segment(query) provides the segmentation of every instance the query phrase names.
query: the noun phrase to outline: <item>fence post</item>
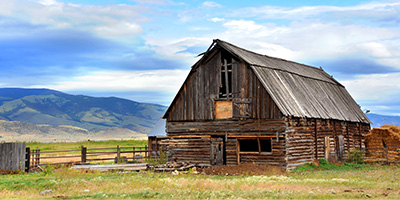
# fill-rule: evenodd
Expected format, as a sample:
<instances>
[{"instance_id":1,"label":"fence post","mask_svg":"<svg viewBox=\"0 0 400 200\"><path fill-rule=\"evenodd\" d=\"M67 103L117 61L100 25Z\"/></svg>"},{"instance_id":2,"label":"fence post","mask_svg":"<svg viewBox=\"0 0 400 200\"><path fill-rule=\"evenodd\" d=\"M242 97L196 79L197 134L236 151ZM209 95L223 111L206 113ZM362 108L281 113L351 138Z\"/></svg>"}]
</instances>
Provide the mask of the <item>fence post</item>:
<instances>
[{"instance_id":1,"label":"fence post","mask_svg":"<svg viewBox=\"0 0 400 200\"><path fill-rule=\"evenodd\" d=\"M133 145L133 160L135 163L136 159L135 161L135 156L136 152L135 151L135 147Z\"/></svg>"},{"instance_id":2,"label":"fence post","mask_svg":"<svg viewBox=\"0 0 400 200\"><path fill-rule=\"evenodd\" d=\"M37 167L40 167L40 150L41 149L37 148L36 153L36 163Z\"/></svg>"},{"instance_id":3,"label":"fence post","mask_svg":"<svg viewBox=\"0 0 400 200\"><path fill-rule=\"evenodd\" d=\"M29 172L30 168L30 162L31 152L30 147L26 147L26 151L25 162L25 172Z\"/></svg>"},{"instance_id":4,"label":"fence post","mask_svg":"<svg viewBox=\"0 0 400 200\"><path fill-rule=\"evenodd\" d=\"M35 150L33 150L35 149L31 150L31 161L30 159L31 163L30 165L33 169L35 166Z\"/></svg>"},{"instance_id":5,"label":"fence post","mask_svg":"<svg viewBox=\"0 0 400 200\"><path fill-rule=\"evenodd\" d=\"M149 146L145 145L145 158L148 158L148 147Z\"/></svg>"},{"instance_id":6,"label":"fence post","mask_svg":"<svg viewBox=\"0 0 400 200\"><path fill-rule=\"evenodd\" d=\"M87 147L84 147L82 144L81 149L81 164L86 164L87 158Z\"/></svg>"},{"instance_id":7,"label":"fence post","mask_svg":"<svg viewBox=\"0 0 400 200\"><path fill-rule=\"evenodd\" d=\"M117 145L117 163L120 164L121 162L120 149L119 145Z\"/></svg>"}]
</instances>

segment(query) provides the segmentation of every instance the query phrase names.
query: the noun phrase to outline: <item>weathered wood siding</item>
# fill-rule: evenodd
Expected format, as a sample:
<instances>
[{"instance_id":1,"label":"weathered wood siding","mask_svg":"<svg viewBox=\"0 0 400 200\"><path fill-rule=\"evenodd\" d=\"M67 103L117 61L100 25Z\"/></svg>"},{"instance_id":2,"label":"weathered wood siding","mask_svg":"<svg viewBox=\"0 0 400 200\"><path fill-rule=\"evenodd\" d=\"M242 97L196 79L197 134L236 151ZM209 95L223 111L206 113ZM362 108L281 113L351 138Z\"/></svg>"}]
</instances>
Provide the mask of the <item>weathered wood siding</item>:
<instances>
[{"instance_id":1,"label":"weathered wood siding","mask_svg":"<svg viewBox=\"0 0 400 200\"><path fill-rule=\"evenodd\" d=\"M171 122L167 123L168 142L168 161L188 161L199 164L210 165L211 141L211 137L223 137L225 144L225 164L230 165L236 165L240 162L250 161L262 164L269 164L279 166L284 168L286 163L284 159L285 151L285 142L284 133L286 129L284 120L259 120L250 119L246 120L222 120L210 121L188 122ZM242 153L238 152L238 138L259 138L271 138L272 142L272 153L263 153L259 154L249 153Z\"/></svg>"},{"instance_id":2,"label":"weathered wood siding","mask_svg":"<svg viewBox=\"0 0 400 200\"><path fill-rule=\"evenodd\" d=\"M19 170L17 169L25 170L26 147L26 143L0 143L0 170Z\"/></svg>"},{"instance_id":3,"label":"weathered wood siding","mask_svg":"<svg viewBox=\"0 0 400 200\"><path fill-rule=\"evenodd\" d=\"M329 154L328 159L332 159L334 160L339 159L339 138L343 136L343 155L342 159L347 160L347 154L350 148L364 148L363 141L365 135L369 132L370 128L369 124L349 122L345 122L337 120L312 119L300 118L288 118L287 120L288 128L286 132L286 153L288 164L286 168L291 169L301 164L312 162L314 159L327 158L326 153L327 148L329 148ZM328 144L325 142L329 141Z\"/></svg>"},{"instance_id":4,"label":"weathered wood siding","mask_svg":"<svg viewBox=\"0 0 400 200\"><path fill-rule=\"evenodd\" d=\"M214 54L214 56L205 63L192 70L178 94L174 102L170 107L167 118L168 121L188 121L211 120L215 120L215 101L219 101L219 88L221 80L221 53L219 52ZM238 101L249 101L249 113L251 114L250 118L259 119L282 119L282 114L270 96L257 78L252 70L244 63L233 60L232 65L232 88L233 102ZM237 116L238 109L233 108L234 116Z\"/></svg>"}]
</instances>

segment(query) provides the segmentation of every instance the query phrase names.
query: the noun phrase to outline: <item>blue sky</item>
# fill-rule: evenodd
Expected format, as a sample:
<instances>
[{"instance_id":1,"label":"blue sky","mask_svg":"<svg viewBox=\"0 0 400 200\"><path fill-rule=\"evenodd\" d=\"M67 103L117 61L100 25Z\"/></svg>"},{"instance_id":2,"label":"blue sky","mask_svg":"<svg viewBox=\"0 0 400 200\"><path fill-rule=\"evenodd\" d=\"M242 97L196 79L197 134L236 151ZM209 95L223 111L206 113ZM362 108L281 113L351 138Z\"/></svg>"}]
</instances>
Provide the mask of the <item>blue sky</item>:
<instances>
[{"instance_id":1,"label":"blue sky","mask_svg":"<svg viewBox=\"0 0 400 200\"><path fill-rule=\"evenodd\" d=\"M400 2L391 0L371 1L320 1L309 0L305 1L217 1L133 0L129 1L109 0L76 0L72 1L40 0L0 0L0 87L49 88L69 93L97 96L115 96L142 102L148 102L168 105L183 82L192 64L198 60L197 55L207 49L214 39L218 38L259 53L282 58L322 68L342 83L362 107L378 114L400 115Z\"/></svg>"}]
</instances>

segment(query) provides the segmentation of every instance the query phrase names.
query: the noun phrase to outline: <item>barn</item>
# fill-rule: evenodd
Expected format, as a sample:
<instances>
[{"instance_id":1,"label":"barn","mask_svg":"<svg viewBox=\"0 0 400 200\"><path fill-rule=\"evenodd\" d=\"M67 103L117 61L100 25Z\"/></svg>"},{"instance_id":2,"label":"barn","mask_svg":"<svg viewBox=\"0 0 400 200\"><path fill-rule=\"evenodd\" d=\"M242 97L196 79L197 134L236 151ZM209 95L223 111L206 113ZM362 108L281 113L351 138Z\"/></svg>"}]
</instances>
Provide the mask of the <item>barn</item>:
<instances>
[{"instance_id":1,"label":"barn","mask_svg":"<svg viewBox=\"0 0 400 200\"><path fill-rule=\"evenodd\" d=\"M168 161L182 161L195 163L201 166L226 165L235 165L245 162L252 162L277 166L286 169L292 169L301 164L307 163L319 158L334 159L346 159L348 150L353 147L363 148L363 139L370 129L370 121L344 87L322 69L282 59L259 54L239 47L224 41L216 39L198 61L192 67L186 79L163 117L166 121Z\"/></svg>"}]
</instances>

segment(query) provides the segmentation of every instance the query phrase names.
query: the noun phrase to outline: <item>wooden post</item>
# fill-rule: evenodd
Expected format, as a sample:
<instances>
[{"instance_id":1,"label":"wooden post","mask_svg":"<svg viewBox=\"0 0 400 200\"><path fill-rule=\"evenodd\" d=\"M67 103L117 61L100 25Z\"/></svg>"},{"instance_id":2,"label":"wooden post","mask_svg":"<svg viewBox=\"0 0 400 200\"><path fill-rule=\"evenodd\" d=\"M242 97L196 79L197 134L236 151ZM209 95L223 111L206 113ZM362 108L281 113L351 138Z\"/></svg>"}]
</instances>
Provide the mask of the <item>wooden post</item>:
<instances>
[{"instance_id":1,"label":"wooden post","mask_svg":"<svg viewBox=\"0 0 400 200\"><path fill-rule=\"evenodd\" d=\"M30 162L31 152L30 147L27 147L26 149L25 164L25 172L29 172L30 168Z\"/></svg>"},{"instance_id":2,"label":"wooden post","mask_svg":"<svg viewBox=\"0 0 400 200\"><path fill-rule=\"evenodd\" d=\"M31 151L31 156L30 163L31 161L30 165L31 167L35 167L34 163L34 159L35 151L34 149L32 150Z\"/></svg>"},{"instance_id":3,"label":"wooden post","mask_svg":"<svg viewBox=\"0 0 400 200\"><path fill-rule=\"evenodd\" d=\"M117 145L117 162L118 164L121 163L120 149L119 145Z\"/></svg>"},{"instance_id":4,"label":"wooden post","mask_svg":"<svg viewBox=\"0 0 400 200\"><path fill-rule=\"evenodd\" d=\"M87 147L81 146L81 164L86 164L87 158Z\"/></svg>"},{"instance_id":5,"label":"wooden post","mask_svg":"<svg viewBox=\"0 0 400 200\"><path fill-rule=\"evenodd\" d=\"M226 96L229 101L229 86L230 88L229 84L228 75L227 60L225 59L224 58L224 62L225 78L226 92Z\"/></svg>"},{"instance_id":6,"label":"wooden post","mask_svg":"<svg viewBox=\"0 0 400 200\"><path fill-rule=\"evenodd\" d=\"M40 167L40 150L41 149L37 148L36 153L36 166L39 167Z\"/></svg>"},{"instance_id":7,"label":"wooden post","mask_svg":"<svg viewBox=\"0 0 400 200\"><path fill-rule=\"evenodd\" d=\"M361 127L361 123L357 123L359 124L359 128L360 142L360 148L362 151L362 134Z\"/></svg>"},{"instance_id":8,"label":"wooden post","mask_svg":"<svg viewBox=\"0 0 400 200\"><path fill-rule=\"evenodd\" d=\"M145 145L145 158L148 158L148 147L149 146Z\"/></svg>"},{"instance_id":9,"label":"wooden post","mask_svg":"<svg viewBox=\"0 0 400 200\"><path fill-rule=\"evenodd\" d=\"M318 159L318 142L317 127L317 119L315 119L314 122L315 122L314 126L314 130L315 144L315 159Z\"/></svg>"},{"instance_id":10,"label":"wooden post","mask_svg":"<svg viewBox=\"0 0 400 200\"><path fill-rule=\"evenodd\" d=\"M135 147L133 147L133 161L135 161L135 156L136 152L135 151Z\"/></svg>"}]
</instances>

